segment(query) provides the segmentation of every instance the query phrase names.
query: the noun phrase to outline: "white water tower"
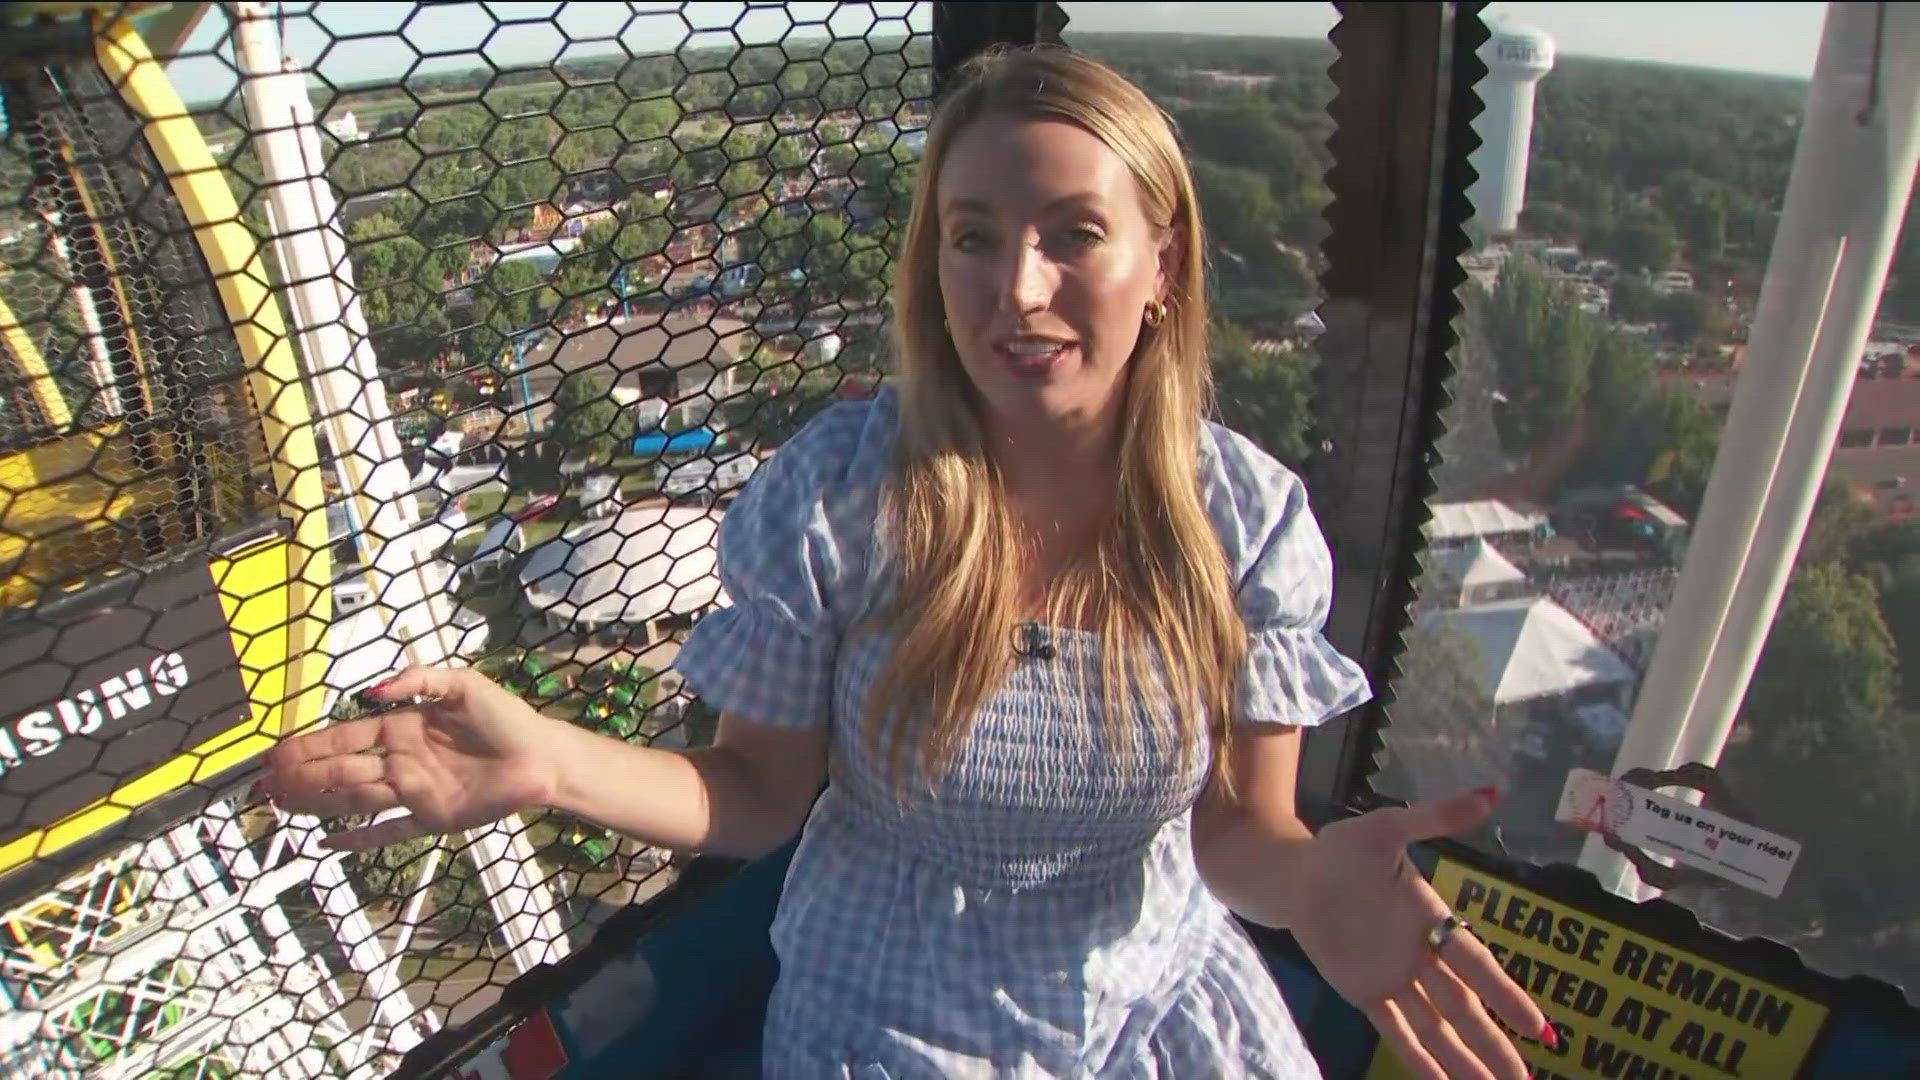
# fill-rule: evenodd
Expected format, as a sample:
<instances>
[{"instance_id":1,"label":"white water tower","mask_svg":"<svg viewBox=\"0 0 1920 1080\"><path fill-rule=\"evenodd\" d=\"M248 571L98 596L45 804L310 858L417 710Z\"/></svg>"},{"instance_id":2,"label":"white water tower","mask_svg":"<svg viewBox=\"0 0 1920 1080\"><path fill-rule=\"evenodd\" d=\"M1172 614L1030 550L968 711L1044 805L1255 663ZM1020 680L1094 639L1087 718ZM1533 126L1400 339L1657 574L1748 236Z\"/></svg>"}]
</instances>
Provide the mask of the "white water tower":
<instances>
[{"instance_id":1,"label":"white water tower","mask_svg":"<svg viewBox=\"0 0 1920 1080\"><path fill-rule=\"evenodd\" d=\"M1497 20L1491 26L1492 36L1480 52L1490 71L1478 88L1486 109L1475 124L1483 142L1469 159L1479 175L1468 192L1474 210L1473 228L1482 235L1515 231L1524 202L1536 84L1554 65L1554 41L1539 29Z\"/></svg>"}]
</instances>

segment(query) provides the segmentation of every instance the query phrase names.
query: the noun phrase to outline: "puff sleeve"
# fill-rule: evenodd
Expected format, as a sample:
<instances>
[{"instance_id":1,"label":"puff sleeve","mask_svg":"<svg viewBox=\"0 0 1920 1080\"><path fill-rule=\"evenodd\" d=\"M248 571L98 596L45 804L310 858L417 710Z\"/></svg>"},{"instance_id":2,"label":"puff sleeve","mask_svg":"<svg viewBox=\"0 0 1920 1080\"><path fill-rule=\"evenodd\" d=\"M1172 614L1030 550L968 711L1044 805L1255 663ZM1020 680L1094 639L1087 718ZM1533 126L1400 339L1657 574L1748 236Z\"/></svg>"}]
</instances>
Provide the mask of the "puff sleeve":
<instances>
[{"instance_id":1,"label":"puff sleeve","mask_svg":"<svg viewBox=\"0 0 1920 1080\"><path fill-rule=\"evenodd\" d=\"M1250 633L1249 654L1241 679L1237 722L1314 726L1366 702L1372 694L1363 670L1325 639L1323 630L1330 612L1333 568L1329 548L1308 504L1305 487L1296 475L1243 437L1213 426L1212 453L1203 455L1203 466L1213 469L1204 490L1236 582L1236 602Z\"/></svg>"},{"instance_id":2,"label":"puff sleeve","mask_svg":"<svg viewBox=\"0 0 1920 1080\"><path fill-rule=\"evenodd\" d=\"M873 523L872 500L856 471L869 456L864 445L871 433L874 405L838 404L820 414L757 469L725 514L717 536L718 574L729 605L710 612L695 625L673 665L689 688L712 708L763 724L791 728L825 727L831 716L834 667L848 605L850 583L860 581Z\"/></svg>"}]
</instances>

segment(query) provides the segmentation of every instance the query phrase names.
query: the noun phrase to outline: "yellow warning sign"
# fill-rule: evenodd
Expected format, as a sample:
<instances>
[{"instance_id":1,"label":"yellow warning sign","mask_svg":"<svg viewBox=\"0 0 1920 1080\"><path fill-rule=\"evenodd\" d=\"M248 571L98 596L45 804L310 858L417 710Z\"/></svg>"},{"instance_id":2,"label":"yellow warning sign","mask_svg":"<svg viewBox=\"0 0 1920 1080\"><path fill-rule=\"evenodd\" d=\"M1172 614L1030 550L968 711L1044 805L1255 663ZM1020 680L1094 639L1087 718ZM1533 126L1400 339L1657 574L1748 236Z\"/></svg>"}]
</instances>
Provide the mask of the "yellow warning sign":
<instances>
[{"instance_id":1,"label":"yellow warning sign","mask_svg":"<svg viewBox=\"0 0 1920 1080\"><path fill-rule=\"evenodd\" d=\"M1514 980L1531 994L1558 1032L1559 1049L1551 1050L1536 1040L1520 1040L1519 1047L1535 1080L1647 1077L1676 1080L1794 1076L1826 1018L1826 1007L1802 997L1443 858L1437 865L1431 884L1468 921ZM1407 1074L1384 1044L1377 1051L1367 1080L1399 1080Z\"/></svg>"}]
</instances>

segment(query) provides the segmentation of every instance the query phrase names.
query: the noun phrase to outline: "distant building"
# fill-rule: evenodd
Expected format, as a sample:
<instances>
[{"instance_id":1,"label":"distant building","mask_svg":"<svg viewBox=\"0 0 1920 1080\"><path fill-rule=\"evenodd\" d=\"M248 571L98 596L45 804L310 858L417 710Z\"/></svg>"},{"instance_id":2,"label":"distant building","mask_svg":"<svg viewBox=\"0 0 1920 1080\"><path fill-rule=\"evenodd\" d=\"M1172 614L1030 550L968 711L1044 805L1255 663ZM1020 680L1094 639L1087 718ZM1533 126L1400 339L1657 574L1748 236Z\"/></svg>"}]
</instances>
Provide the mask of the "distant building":
<instances>
[{"instance_id":1,"label":"distant building","mask_svg":"<svg viewBox=\"0 0 1920 1080\"><path fill-rule=\"evenodd\" d=\"M1477 537L1466 543L1433 549L1427 554L1425 572L1421 584L1421 602L1448 608L1464 607L1516 598L1531 591L1526 575L1485 540Z\"/></svg>"},{"instance_id":2,"label":"distant building","mask_svg":"<svg viewBox=\"0 0 1920 1080\"><path fill-rule=\"evenodd\" d=\"M470 584L488 583L499 578L524 551L524 535L522 523L512 517L498 516L489 521L477 546L454 565L453 579L457 583L464 579Z\"/></svg>"},{"instance_id":3,"label":"distant building","mask_svg":"<svg viewBox=\"0 0 1920 1080\"><path fill-rule=\"evenodd\" d=\"M369 134L361 130L354 114L350 111L325 121L323 126L334 137L342 142L358 142L367 138Z\"/></svg>"},{"instance_id":4,"label":"distant building","mask_svg":"<svg viewBox=\"0 0 1920 1080\"><path fill-rule=\"evenodd\" d=\"M1474 541L1505 541L1522 544L1529 543L1541 538L1549 526L1548 516L1540 511L1517 509L1502 500L1490 500L1432 503L1432 518L1426 526L1427 539L1435 548Z\"/></svg>"},{"instance_id":5,"label":"distant building","mask_svg":"<svg viewBox=\"0 0 1920 1080\"><path fill-rule=\"evenodd\" d=\"M1652 282L1655 291L1664 295L1676 292L1692 291L1695 287L1695 279L1691 273L1685 270L1673 269L1662 273Z\"/></svg>"},{"instance_id":6,"label":"distant building","mask_svg":"<svg viewBox=\"0 0 1920 1080\"><path fill-rule=\"evenodd\" d=\"M1421 629L1448 629L1464 633L1475 641L1483 667L1473 675L1493 705L1493 728L1508 731L1517 756L1536 761L1559 756L1589 766L1602 763L1625 729L1626 715L1638 677L1633 668L1574 615L1552 599L1535 596L1433 612L1418 622Z\"/></svg>"},{"instance_id":7,"label":"distant building","mask_svg":"<svg viewBox=\"0 0 1920 1080\"><path fill-rule=\"evenodd\" d=\"M690 627L699 616L725 601L719 586L715 551L722 510L654 505L638 506L611 517L585 522L527 552L519 578L528 604L557 632L618 638L622 642L648 644Z\"/></svg>"},{"instance_id":8,"label":"distant building","mask_svg":"<svg viewBox=\"0 0 1920 1080\"><path fill-rule=\"evenodd\" d=\"M659 400L692 424L705 423L713 409L736 391L735 372L746 324L730 318L671 315L604 324L562 337L551 336L529 351L525 360L535 430L544 430L557 385L570 373L583 372L600 379L633 400Z\"/></svg>"},{"instance_id":9,"label":"distant building","mask_svg":"<svg viewBox=\"0 0 1920 1080\"><path fill-rule=\"evenodd\" d=\"M1597 546L1655 553L1676 564L1684 555L1690 535L1690 522L1653 496L1630 484L1601 484L1570 489L1563 493L1555 508L1554 521L1557 531L1566 536L1584 538Z\"/></svg>"},{"instance_id":10,"label":"distant building","mask_svg":"<svg viewBox=\"0 0 1920 1080\"><path fill-rule=\"evenodd\" d=\"M340 204L339 212L341 228L348 228L364 218L383 212L396 201L410 196L410 192L402 188L375 191L350 197Z\"/></svg>"},{"instance_id":11,"label":"distant building","mask_svg":"<svg viewBox=\"0 0 1920 1080\"><path fill-rule=\"evenodd\" d=\"M1858 493L1871 498L1882 512L1898 520L1920 516L1920 424L1920 347L1890 344L1870 349L1860 365L1829 466L1829 475L1850 484Z\"/></svg>"},{"instance_id":12,"label":"distant building","mask_svg":"<svg viewBox=\"0 0 1920 1080\"><path fill-rule=\"evenodd\" d=\"M549 203L542 203L534 207L530 233L537 238L580 237L587 228L597 224L616 220L616 213L612 205L597 205L581 202L574 202L562 208Z\"/></svg>"},{"instance_id":13,"label":"distant building","mask_svg":"<svg viewBox=\"0 0 1920 1080\"><path fill-rule=\"evenodd\" d=\"M1479 90L1486 109L1476 126L1483 142L1470 159L1479 176L1468 191L1475 225L1482 233L1513 233L1524 205L1536 84L1553 66L1555 52L1553 40L1540 30L1511 23L1497 23L1481 55L1490 69Z\"/></svg>"},{"instance_id":14,"label":"distant building","mask_svg":"<svg viewBox=\"0 0 1920 1080\"><path fill-rule=\"evenodd\" d=\"M1251 74L1234 71L1215 69L1190 69L1183 69L1180 73L1191 79L1218 87L1247 91L1258 90L1274 82L1277 76L1269 74Z\"/></svg>"},{"instance_id":15,"label":"distant building","mask_svg":"<svg viewBox=\"0 0 1920 1080\"><path fill-rule=\"evenodd\" d=\"M1434 613L1427 624L1449 626L1468 632L1479 643L1485 667L1476 675L1496 707L1536 703L1546 699L1578 698L1582 703L1604 701L1620 704L1637 677L1631 668L1565 608L1547 597L1523 597Z\"/></svg>"}]
</instances>

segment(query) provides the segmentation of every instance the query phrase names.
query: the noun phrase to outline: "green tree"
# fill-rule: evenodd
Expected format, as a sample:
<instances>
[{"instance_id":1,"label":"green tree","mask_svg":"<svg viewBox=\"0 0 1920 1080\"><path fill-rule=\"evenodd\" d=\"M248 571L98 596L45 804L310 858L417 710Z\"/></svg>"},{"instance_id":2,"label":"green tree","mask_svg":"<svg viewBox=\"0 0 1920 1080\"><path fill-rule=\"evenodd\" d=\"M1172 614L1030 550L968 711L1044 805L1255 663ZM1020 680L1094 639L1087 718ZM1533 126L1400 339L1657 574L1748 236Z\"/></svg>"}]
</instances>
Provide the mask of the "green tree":
<instances>
[{"instance_id":1,"label":"green tree","mask_svg":"<svg viewBox=\"0 0 1920 1080\"><path fill-rule=\"evenodd\" d=\"M820 149L820 162L824 169L824 174L831 176L844 176L849 174L856 162L859 152L852 144L844 141L828 143Z\"/></svg>"},{"instance_id":2,"label":"green tree","mask_svg":"<svg viewBox=\"0 0 1920 1080\"><path fill-rule=\"evenodd\" d=\"M760 157L733 161L726 169L719 180L720 191L730 196L738 196L764 191L771 177L771 171L766 161Z\"/></svg>"},{"instance_id":3,"label":"green tree","mask_svg":"<svg viewBox=\"0 0 1920 1080\"><path fill-rule=\"evenodd\" d=\"M1659 298L1656 304L1656 317L1666 338L1677 346L1690 349L1714 328L1713 303L1702 293L1691 290L1676 290Z\"/></svg>"},{"instance_id":4,"label":"green tree","mask_svg":"<svg viewBox=\"0 0 1920 1080\"><path fill-rule=\"evenodd\" d=\"M1863 568L1878 565L1889 568L1904 564L1908 558L1920 556L1920 521L1884 522L1856 541L1852 554Z\"/></svg>"},{"instance_id":5,"label":"green tree","mask_svg":"<svg viewBox=\"0 0 1920 1080\"><path fill-rule=\"evenodd\" d=\"M1845 721L1878 722L1893 704L1897 678L1893 640L1880 614L1879 598L1871 580L1833 564L1804 567L1794 573L1770 633L1742 710L1756 735L1764 734L1778 744L1813 749L1823 745Z\"/></svg>"},{"instance_id":6,"label":"green tree","mask_svg":"<svg viewBox=\"0 0 1920 1080\"><path fill-rule=\"evenodd\" d=\"M784 173L796 172L807 165L818 151L818 140L810 130L782 135L772 145L768 158L775 170Z\"/></svg>"},{"instance_id":7,"label":"green tree","mask_svg":"<svg viewBox=\"0 0 1920 1080\"><path fill-rule=\"evenodd\" d=\"M1873 531L1882 518L1872 501L1857 495L1846 482L1829 479L1819 493L1797 556L1797 564L1803 567L1850 563L1855 545Z\"/></svg>"},{"instance_id":8,"label":"green tree","mask_svg":"<svg viewBox=\"0 0 1920 1080\"><path fill-rule=\"evenodd\" d=\"M1848 566L1872 578L1879 592L1882 615L1895 642L1904 707L1910 712L1920 712L1920 522L1888 522L1883 520L1873 523L1867 530L1852 537L1848 547Z\"/></svg>"},{"instance_id":9,"label":"green tree","mask_svg":"<svg viewBox=\"0 0 1920 1080\"><path fill-rule=\"evenodd\" d=\"M1908 322L1920 322L1920 202L1910 206L1892 264L1889 284L1882 298L1882 316Z\"/></svg>"},{"instance_id":10,"label":"green tree","mask_svg":"<svg viewBox=\"0 0 1920 1080\"><path fill-rule=\"evenodd\" d=\"M1217 322L1212 333L1212 344L1216 407L1222 424L1250 438L1279 461L1297 468L1305 462L1308 452L1306 437L1312 390L1310 356L1292 348L1266 356L1257 351L1249 335L1231 323Z\"/></svg>"},{"instance_id":11,"label":"green tree","mask_svg":"<svg viewBox=\"0 0 1920 1080\"><path fill-rule=\"evenodd\" d=\"M354 272L355 285L376 351L387 368L406 370L418 368L446 346L450 324L444 295L462 258L455 249L431 249L389 217L375 214L356 222L349 230L349 250Z\"/></svg>"},{"instance_id":12,"label":"green tree","mask_svg":"<svg viewBox=\"0 0 1920 1080\"><path fill-rule=\"evenodd\" d=\"M1297 128L1284 123L1272 105L1250 98L1182 110L1178 117L1182 132L1199 160L1255 174L1267 188L1274 211L1274 231L1284 230L1284 238L1298 243L1314 239L1314 219L1324 201L1321 179L1326 166Z\"/></svg>"},{"instance_id":13,"label":"green tree","mask_svg":"<svg viewBox=\"0 0 1920 1080\"><path fill-rule=\"evenodd\" d=\"M1194 178L1206 231L1215 244L1227 248L1254 266L1266 266L1273 262L1278 253L1275 247L1281 220L1280 209L1273 199L1269 182L1265 176L1251 169L1221 164L1201 157L1192 164Z\"/></svg>"},{"instance_id":14,"label":"green tree","mask_svg":"<svg viewBox=\"0 0 1920 1080\"><path fill-rule=\"evenodd\" d=\"M1892 568L1887 581L1880 588L1882 614L1894 641L1901 680L1902 701L1909 712L1920 712L1920 555L1910 555Z\"/></svg>"},{"instance_id":15,"label":"green tree","mask_svg":"<svg viewBox=\"0 0 1920 1080\"><path fill-rule=\"evenodd\" d=\"M1508 772L1503 757L1505 740L1493 736L1494 702L1483 680L1486 667L1483 648L1470 631L1444 624L1424 623L1407 630L1393 681L1394 698L1388 707L1390 726L1379 786L1383 793L1411 800L1447 794L1432 788L1433 762L1438 758L1495 777Z\"/></svg>"},{"instance_id":16,"label":"green tree","mask_svg":"<svg viewBox=\"0 0 1920 1080\"><path fill-rule=\"evenodd\" d=\"M1614 391L1599 387L1599 367L1608 353L1604 348L1596 354L1595 399L1587 444L1569 469L1565 482L1574 487L1595 484L1631 484L1640 486L1689 519L1696 515L1716 450L1720 425L1717 415L1683 386L1648 381L1634 405L1612 415L1597 402Z\"/></svg>"},{"instance_id":17,"label":"green tree","mask_svg":"<svg viewBox=\"0 0 1920 1080\"><path fill-rule=\"evenodd\" d=\"M630 143L641 143L664 138L672 134L681 119L681 111L671 98L657 97L651 99L631 101L622 108L614 122L614 131L623 140Z\"/></svg>"},{"instance_id":18,"label":"green tree","mask_svg":"<svg viewBox=\"0 0 1920 1080\"><path fill-rule=\"evenodd\" d=\"M496 260L472 289L473 300L468 321L458 330L462 353L472 358L490 358L499 356L510 347L514 335L535 325L542 315L541 296L546 290L538 269L529 260Z\"/></svg>"},{"instance_id":19,"label":"green tree","mask_svg":"<svg viewBox=\"0 0 1920 1080\"><path fill-rule=\"evenodd\" d=\"M1579 239L1585 231L1585 221L1578 214L1557 203L1530 200L1522 211L1520 225L1522 231L1530 235L1545 237L1559 241L1570 241Z\"/></svg>"},{"instance_id":20,"label":"green tree","mask_svg":"<svg viewBox=\"0 0 1920 1080\"><path fill-rule=\"evenodd\" d=\"M1699 268L1719 262L1725 253L1727 240L1728 200L1725 190L1718 184L1695 175L1689 175L1680 182L1668 186L1665 202L1671 209L1674 225L1685 248L1689 261Z\"/></svg>"},{"instance_id":21,"label":"green tree","mask_svg":"<svg viewBox=\"0 0 1920 1080\"><path fill-rule=\"evenodd\" d=\"M1651 352L1635 338L1607 327L1598 334L1589 368L1586 407L1588 419L1597 428L1605 430L1617 427L1640 406L1655 384L1655 363Z\"/></svg>"},{"instance_id":22,"label":"green tree","mask_svg":"<svg viewBox=\"0 0 1920 1080\"><path fill-rule=\"evenodd\" d=\"M1657 322L1661 294L1644 274L1619 274L1611 290L1609 312L1618 321L1629 323Z\"/></svg>"},{"instance_id":23,"label":"green tree","mask_svg":"<svg viewBox=\"0 0 1920 1080\"><path fill-rule=\"evenodd\" d=\"M1671 266L1678 249L1678 238L1671 220L1656 206L1644 205L1630 210L1622 219L1610 242L1611 253L1624 273L1661 272Z\"/></svg>"},{"instance_id":24,"label":"green tree","mask_svg":"<svg viewBox=\"0 0 1920 1080\"><path fill-rule=\"evenodd\" d=\"M632 443L637 431L633 416L613 399L610 386L605 380L585 372L573 372L564 377L554 392L552 433L567 459L602 465L606 464Z\"/></svg>"},{"instance_id":25,"label":"green tree","mask_svg":"<svg viewBox=\"0 0 1920 1080\"><path fill-rule=\"evenodd\" d=\"M662 252L672 229L648 199L644 208L638 198L623 205L618 218L596 222L583 230L577 246L563 257L544 294L547 307L558 307L563 304L591 306L599 300L612 300L616 280L623 267L628 275L627 287L632 294L642 291L643 261Z\"/></svg>"},{"instance_id":26,"label":"green tree","mask_svg":"<svg viewBox=\"0 0 1920 1080\"><path fill-rule=\"evenodd\" d=\"M1508 453L1523 454L1566 428L1580 416L1586 403L1589 375L1599 334L1594 319L1578 307L1569 293L1528 260L1510 258L1484 305L1480 321L1495 362L1500 390L1506 401L1495 411L1495 422Z\"/></svg>"},{"instance_id":27,"label":"green tree","mask_svg":"<svg viewBox=\"0 0 1920 1080\"><path fill-rule=\"evenodd\" d=\"M1915 766L1920 763L1920 726L1892 709L1896 677L1894 648L1871 581L1834 564L1797 570L1789 584L1740 711L1743 737L1731 745L1723 763L1735 793L1746 792L1757 824L1796 836L1803 844L1802 860L1780 901L1764 909L1775 930L1820 937L1870 956L1872 938L1893 924L1910 921L1915 869L1913 855L1885 842L1887 837L1911 835L1920 822ZM1874 888L1863 888L1863 872L1871 866Z\"/></svg>"},{"instance_id":28,"label":"green tree","mask_svg":"<svg viewBox=\"0 0 1920 1080\"><path fill-rule=\"evenodd\" d=\"M1411 628L1405 635L1405 649L1398 661L1395 680L1396 698L1389 711L1393 723L1418 732L1456 732L1481 727L1493 714L1495 704L1484 682L1486 660L1478 639L1471 632L1454 626L1435 624Z\"/></svg>"},{"instance_id":29,"label":"green tree","mask_svg":"<svg viewBox=\"0 0 1920 1080\"><path fill-rule=\"evenodd\" d=\"M1634 424L1646 432L1646 446L1652 453L1644 475L1647 490L1690 520L1697 515L1716 453L1721 424L1720 418L1685 387L1664 383L1649 394Z\"/></svg>"},{"instance_id":30,"label":"green tree","mask_svg":"<svg viewBox=\"0 0 1920 1080\"><path fill-rule=\"evenodd\" d=\"M878 299L888 284L889 259L884 248L870 239L851 233L844 217L819 215L808 218L800 238L806 244L798 265L805 275L807 285L817 297L841 299L854 303L867 303Z\"/></svg>"}]
</instances>

